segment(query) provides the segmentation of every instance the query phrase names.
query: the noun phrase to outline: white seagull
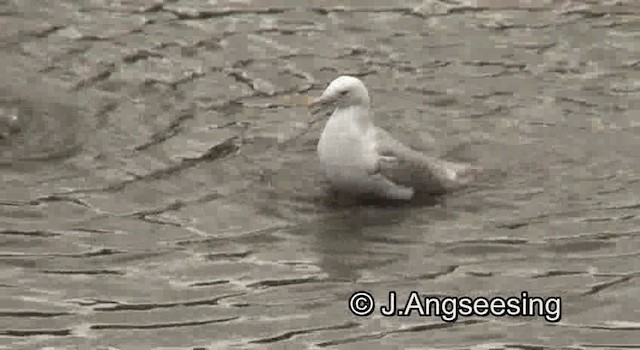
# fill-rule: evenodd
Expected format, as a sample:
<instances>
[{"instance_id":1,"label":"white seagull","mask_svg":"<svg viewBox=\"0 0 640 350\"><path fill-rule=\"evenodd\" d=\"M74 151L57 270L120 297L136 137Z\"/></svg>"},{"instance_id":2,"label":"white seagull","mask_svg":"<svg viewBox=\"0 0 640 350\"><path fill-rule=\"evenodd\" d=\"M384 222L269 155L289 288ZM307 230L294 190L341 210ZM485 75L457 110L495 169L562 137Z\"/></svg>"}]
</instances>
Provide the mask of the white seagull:
<instances>
[{"instance_id":1,"label":"white seagull","mask_svg":"<svg viewBox=\"0 0 640 350\"><path fill-rule=\"evenodd\" d=\"M370 109L370 99L367 89L360 79L350 76L340 76L331 82L322 95L311 102L310 106L322 106L332 103L336 106L321 135L317 149L321 164L333 189L357 195L371 195L394 200L409 200L418 192L433 194L441 193L468 184L474 177L479 169L466 164L456 163L430 156L409 148L392 137L389 133L373 124Z\"/></svg>"}]
</instances>

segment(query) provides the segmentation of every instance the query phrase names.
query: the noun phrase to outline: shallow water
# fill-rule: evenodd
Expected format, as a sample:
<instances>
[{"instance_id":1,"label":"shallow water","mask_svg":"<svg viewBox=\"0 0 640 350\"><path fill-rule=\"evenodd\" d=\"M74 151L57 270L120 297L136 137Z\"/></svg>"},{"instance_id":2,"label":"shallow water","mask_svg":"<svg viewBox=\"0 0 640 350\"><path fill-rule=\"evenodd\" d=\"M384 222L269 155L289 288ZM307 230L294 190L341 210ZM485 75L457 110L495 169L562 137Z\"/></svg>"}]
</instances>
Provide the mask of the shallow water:
<instances>
[{"instance_id":1,"label":"shallow water","mask_svg":"<svg viewBox=\"0 0 640 350\"><path fill-rule=\"evenodd\" d=\"M227 1L59 1L43 9L39 1L0 1L1 113L19 115L19 130L0 139L0 265L0 348L21 349L280 348L598 349L640 348L640 215L640 161L640 7L632 1L403 1L399 6L378 2ZM316 95L339 74L358 75L369 88L377 123L410 145L447 158L470 161L496 172L473 188L430 200L403 205L375 203L339 205L332 201L315 160L315 147L323 122L314 122L307 109L290 102L305 94ZM519 296L523 290L534 296L563 298L560 322L546 322L543 317L462 317L450 324L435 316L384 317L377 311L366 317L352 316L347 307L349 296L360 290L369 291L381 306L391 290L403 298L413 291L432 296Z\"/></svg>"}]
</instances>

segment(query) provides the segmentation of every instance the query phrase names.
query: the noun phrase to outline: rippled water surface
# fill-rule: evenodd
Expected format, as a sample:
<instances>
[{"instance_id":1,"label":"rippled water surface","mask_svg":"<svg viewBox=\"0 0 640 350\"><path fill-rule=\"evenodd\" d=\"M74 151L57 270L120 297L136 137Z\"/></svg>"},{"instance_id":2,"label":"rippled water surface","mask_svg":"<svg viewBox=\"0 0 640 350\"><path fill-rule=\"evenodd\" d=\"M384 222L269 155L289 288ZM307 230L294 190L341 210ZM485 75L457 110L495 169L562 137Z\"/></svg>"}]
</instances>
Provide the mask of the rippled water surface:
<instances>
[{"instance_id":1,"label":"rippled water surface","mask_svg":"<svg viewBox=\"0 0 640 350\"><path fill-rule=\"evenodd\" d=\"M504 0L346 1L109 1L93 0L52 2L0 0L0 176L0 347L10 349L179 349L271 348L605 349L640 348L640 5L634 1ZM316 95L341 73L359 76L370 89L376 122L403 141L432 154L481 165L497 173L471 189L405 205L377 203L337 204L329 195L315 157L315 147L323 124L295 103L302 94ZM435 317L354 316L347 310L347 298L357 290L367 290L382 304L389 291L440 296L518 296L522 290L541 297L562 297L562 320L553 324L540 317L462 317L452 324Z\"/></svg>"}]
</instances>

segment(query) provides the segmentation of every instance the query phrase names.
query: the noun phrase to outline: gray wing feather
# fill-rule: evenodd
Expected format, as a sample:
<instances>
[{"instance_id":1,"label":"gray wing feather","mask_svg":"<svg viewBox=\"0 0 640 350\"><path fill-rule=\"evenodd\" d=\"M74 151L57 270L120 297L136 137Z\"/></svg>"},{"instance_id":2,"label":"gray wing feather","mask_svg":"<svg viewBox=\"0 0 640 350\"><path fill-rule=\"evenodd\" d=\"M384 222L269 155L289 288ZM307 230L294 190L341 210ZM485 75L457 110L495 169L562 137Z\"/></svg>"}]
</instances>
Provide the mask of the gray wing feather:
<instances>
[{"instance_id":1,"label":"gray wing feather","mask_svg":"<svg viewBox=\"0 0 640 350\"><path fill-rule=\"evenodd\" d=\"M451 162L421 153L406 146L397 140L385 130L377 128L376 133L377 150L380 156L378 167L378 172L394 183L404 186L411 187L421 192L438 193L469 183L469 178L467 170L471 169L469 165Z\"/></svg>"}]
</instances>

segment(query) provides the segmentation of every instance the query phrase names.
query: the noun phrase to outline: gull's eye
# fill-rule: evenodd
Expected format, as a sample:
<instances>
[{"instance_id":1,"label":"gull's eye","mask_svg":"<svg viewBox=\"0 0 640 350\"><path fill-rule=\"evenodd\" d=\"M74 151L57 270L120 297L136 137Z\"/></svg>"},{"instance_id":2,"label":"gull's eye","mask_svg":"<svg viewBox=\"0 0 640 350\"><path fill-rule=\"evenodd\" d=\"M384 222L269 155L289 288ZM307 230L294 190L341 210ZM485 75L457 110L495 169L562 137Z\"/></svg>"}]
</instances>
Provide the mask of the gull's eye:
<instances>
[{"instance_id":1,"label":"gull's eye","mask_svg":"<svg viewBox=\"0 0 640 350\"><path fill-rule=\"evenodd\" d=\"M348 92L347 90L343 90L345 91L341 91L340 94L342 96L346 95Z\"/></svg>"}]
</instances>

